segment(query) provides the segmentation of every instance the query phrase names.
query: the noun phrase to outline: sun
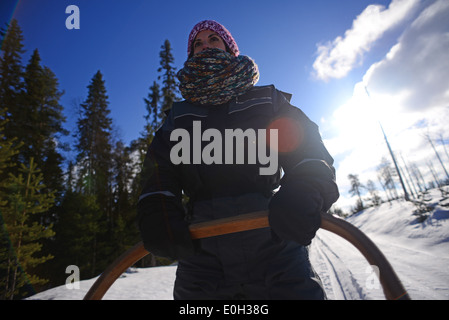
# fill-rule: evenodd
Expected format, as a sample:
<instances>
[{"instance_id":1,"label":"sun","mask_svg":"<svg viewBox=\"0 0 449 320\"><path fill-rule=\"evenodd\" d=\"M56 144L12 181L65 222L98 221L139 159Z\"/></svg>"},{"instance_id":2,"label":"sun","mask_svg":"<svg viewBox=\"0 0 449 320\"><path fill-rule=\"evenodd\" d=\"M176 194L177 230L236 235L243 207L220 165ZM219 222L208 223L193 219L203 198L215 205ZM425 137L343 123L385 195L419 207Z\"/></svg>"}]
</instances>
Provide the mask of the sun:
<instances>
[{"instance_id":1,"label":"sun","mask_svg":"<svg viewBox=\"0 0 449 320\"><path fill-rule=\"evenodd\" d=\"M337 131L339 136L343 137L349 143L351 140L354 144L365 143L370 140L375 136L379 136L379 126L378 119L384 116L385 110L378 108L374 108L372 101L364 88L361 84L355 86L352 97L336 110L333 115L333 124Z\"/></svg>"},{"instance_id":2,"label":"sun","mask_svg":"<svg viewBox=\"0 0 449 320\"><path fill-rule=\"evenodd\" d=\"M333 124L339 135L345 138L348 142L352 141L356 144L369 143L378 140L383 137L382 133L381 126L389 130L395 130L408 124L408 119L402 111L403 100L408 96L408 92L399 92L393 96L379 93L372 93L368 91L367 87L362 81L355 85L352 97L335 111L333 115Z\"/></svg>"}]
</instances>

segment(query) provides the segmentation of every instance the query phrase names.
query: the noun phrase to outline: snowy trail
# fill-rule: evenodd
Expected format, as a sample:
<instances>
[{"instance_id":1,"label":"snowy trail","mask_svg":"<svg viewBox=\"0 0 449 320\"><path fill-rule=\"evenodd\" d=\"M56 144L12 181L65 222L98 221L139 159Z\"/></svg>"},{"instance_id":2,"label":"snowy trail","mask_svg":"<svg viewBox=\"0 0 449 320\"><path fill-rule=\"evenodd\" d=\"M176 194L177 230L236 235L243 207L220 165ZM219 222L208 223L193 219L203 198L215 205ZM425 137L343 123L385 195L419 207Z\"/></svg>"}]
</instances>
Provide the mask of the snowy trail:
<instances>
[{"instance_id":1,"label":"snowy trail","mask_svg":"<svg viewBox=\"0 0 449 320\"><path fill-rule=\"evenodd\" d=\"M310 260L315 270L322 280L328 299L333 300L353 300L376 299L384 299L383 293L378 282L374 278L374 284L371 283L372 275L371 269L363 256L345 240L327 231L320 230L312 243L310 250ZM370 285L370 291L374 290L374 293L368 294L366 286L367 279ZM368 267L369 273L366 273Z\"/></svg>"},{"instance_id":2,"label":"snowy trail","mask_svg":"<svg viewBox=\"0 0 449 320\"><path fill-rule=\"evenodd\" d=\"M403 284L413 299L434 300L449 300L449 257L438 252L434 252L416 247L407 246L387 239L381 239L372 234L371 237L379 247L395 269Z\"/></svg>"},{"instance_id":3,"label":"snowy trail","mask_svg":"<svg viewBox=\"0 0 449 320\"><path fill-rule=\"evenodd\" d=\"M310 257L315 270L319 275L322 281L329 299L336 300L350 300L385 299L383 291L369 264L360 252L355 249L348 241L321 229L312 243L310 250ZM449 300L449 258L437 251L433 252L424 248L408 246L391 239L374 235L368 235L384 254L393 267L412 299L421 300Z\"/></svg>"}]
</instances>

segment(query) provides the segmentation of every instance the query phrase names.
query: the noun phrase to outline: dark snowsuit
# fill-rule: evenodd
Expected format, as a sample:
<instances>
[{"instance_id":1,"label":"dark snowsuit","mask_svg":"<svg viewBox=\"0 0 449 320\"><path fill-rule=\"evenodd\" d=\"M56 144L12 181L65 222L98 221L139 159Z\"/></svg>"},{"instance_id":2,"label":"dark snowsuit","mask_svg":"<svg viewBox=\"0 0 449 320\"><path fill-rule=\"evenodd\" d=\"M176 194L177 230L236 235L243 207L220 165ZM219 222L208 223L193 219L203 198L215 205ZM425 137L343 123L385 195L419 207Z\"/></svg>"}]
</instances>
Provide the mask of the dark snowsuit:
<instances>
[{"instance_id":1,"label":"dark snowsuit","mask_svg":"<svg viewBox=\"0 0 449 320\"><path fill-rule=\"evenodd\" d=\"M139 202L139 224L145 247L152 253L179 259L174 295L175 299L323 299L325 295L309 261L307 247L319 226L319 212L328 210L338 197L332 158L324 147L316 125L300 110L289 103L289 96L270 86L256 86L245 94L234 99L224 105L203 107L192 105L184 101L175 103L164 124L157 132L148 152L144 166L146 181ZM211 128L219 130L224 138L226 129L265 129L273 127L279 128L279 166L275 174L261 175L259 169L265 166L259 163L248 163L248 153L244 164L183 164L175 165L171 162L170 151L178 141L170 141L170 135L176 128L184 128L193 136L193 121L201 121L201 132ZM282 202L292 214L291 225L283 220L270 219L277 228L276 232L269 228L204 239L192 242L185 226L181 202L183 193L189 197L186 213L187 223L195 223L262 210L269 210L274 191L281 183ZM296 212L303 210L313 212L312 230L302 230L300 225L295 225ZM201 150L211 142L203 140ZM190 140L192 150L195 142ZM195 161L192 153L190 163ZM281 167L284 173L281 181Z\"/></svg>"}]
</instances>

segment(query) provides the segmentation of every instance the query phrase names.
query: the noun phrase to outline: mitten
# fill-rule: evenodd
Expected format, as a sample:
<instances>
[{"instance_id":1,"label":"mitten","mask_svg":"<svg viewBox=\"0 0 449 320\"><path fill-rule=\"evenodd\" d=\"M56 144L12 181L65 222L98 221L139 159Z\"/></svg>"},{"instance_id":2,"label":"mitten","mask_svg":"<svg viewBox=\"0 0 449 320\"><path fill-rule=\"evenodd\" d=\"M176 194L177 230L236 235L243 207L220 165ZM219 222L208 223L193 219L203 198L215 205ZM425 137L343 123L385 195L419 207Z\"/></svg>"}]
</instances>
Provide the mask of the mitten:
<instances>
[{"instance_id":1,"label":"mitten","mask_svg":"<svg viewBox=\"0 0 449 320\"><path fill-rule=\"evenodd\" d=\"M161 194L155 194L147 197L139 201L137 208L138 212L138 224L145 249L155 255L172 259L179 259L186 258L195 254L195 247L191 238L187 222L185 220L185 216L184 211L181 205L177 203L175 197L166 196Z\"/></svg>"},{"instance_id":2,"label":"mitten","mask_svg":"<svg viewBox=\"0 0 449 320\"><path fill-rule=\"evenodd\" d=\"M299 181L291 181L283 184L278 192L272 198L269 205L269 222L273 232L281 239L286 240L291 240L305 246L310 244L321 224L321 213L323 206L323 199L319 191L317 190L306 181L297 180Z\"/></svg>"}]
</instances>

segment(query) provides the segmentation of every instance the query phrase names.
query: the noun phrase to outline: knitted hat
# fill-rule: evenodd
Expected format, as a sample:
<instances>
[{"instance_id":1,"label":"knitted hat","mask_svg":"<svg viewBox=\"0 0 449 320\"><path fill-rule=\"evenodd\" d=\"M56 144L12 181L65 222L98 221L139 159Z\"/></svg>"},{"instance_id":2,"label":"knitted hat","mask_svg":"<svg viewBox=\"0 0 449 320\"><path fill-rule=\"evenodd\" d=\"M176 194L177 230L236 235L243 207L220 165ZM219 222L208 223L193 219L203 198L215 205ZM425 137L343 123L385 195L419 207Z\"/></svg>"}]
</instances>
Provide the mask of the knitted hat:
<instances>
[{"instance_id":1,"label":"knitted hat","mask_svg":"<svg viewBox=\"0 0 449 320\"><path fill-rule=\"evenodd\" d=\"M211 30L217 33L222 39L225 43L229 49L231 54L235 56L239 56L239 50L237 44L231 34L224 26L217 22L212 20L205 20L200 22L195 25L190 33L188 41L188 57L192 56L193 50L193 43L198 33L204 30Z\"/></svg>"}]
</instances>

